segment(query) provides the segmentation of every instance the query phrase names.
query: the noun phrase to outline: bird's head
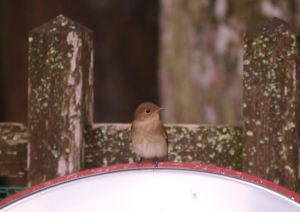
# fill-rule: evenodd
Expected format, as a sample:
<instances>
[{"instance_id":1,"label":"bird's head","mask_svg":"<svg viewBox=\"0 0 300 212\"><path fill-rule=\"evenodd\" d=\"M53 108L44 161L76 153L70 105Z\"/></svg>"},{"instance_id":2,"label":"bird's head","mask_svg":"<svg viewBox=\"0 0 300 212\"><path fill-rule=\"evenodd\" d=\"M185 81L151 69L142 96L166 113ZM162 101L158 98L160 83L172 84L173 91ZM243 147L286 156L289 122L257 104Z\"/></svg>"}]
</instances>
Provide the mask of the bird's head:
<instances>
[{"instance_id":1,"label":"bird's head","mask_svg":"<svg viewBox=\"0 0 300 212\"><path fill-rule=\"evenodd\" d=\"M148 102L146 102L141 104L140 104L138 108L136 110L134 116L134 120L137 121L146 121L155 120L159 120L159 111L163 110L165 108L160 108L156 105L152 103Z\"/></svg>"}]
</instances>

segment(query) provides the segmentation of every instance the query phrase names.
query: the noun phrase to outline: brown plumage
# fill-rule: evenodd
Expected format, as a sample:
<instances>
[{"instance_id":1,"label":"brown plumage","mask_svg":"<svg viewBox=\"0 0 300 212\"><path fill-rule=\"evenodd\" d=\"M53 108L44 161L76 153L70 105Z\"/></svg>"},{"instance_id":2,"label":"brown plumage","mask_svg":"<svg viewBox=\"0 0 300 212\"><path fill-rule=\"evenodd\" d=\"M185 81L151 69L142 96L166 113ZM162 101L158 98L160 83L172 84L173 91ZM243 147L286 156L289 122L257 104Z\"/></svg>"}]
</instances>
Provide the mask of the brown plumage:
<instances>
[{"instance_id":1,"label":"brown plumage","mask_svg":"<svg viewBox=\"0 0 300 212\"><path fill-rule=\"evenodd\" d=\"M154 104L149 102L141 104L136 110L134 115L134 119L132 123L131 130L131 135L133 148L135 152L140 159L138 166L142 161L142 159L156 161L156 168L158 164L158 160L167 160L168 150L168 140L166 132L163 124L159 118L159 111L163 110L163 108L160 108Z\"/></svg>"}]
</instances>

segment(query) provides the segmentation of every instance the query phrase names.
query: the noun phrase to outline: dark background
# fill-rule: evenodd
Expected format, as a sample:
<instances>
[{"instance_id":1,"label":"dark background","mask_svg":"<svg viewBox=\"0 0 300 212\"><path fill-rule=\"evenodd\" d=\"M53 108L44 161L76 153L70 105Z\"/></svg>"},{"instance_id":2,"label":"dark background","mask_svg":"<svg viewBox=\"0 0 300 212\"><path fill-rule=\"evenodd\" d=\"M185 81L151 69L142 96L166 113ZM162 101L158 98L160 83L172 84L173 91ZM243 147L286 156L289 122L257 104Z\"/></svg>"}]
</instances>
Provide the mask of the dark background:
<instances>
[{"instance_id":1,"label":"dark background","mask_svg":"<svg viewBox=\"0 0 300 212\"><path fill-rule=\"evenodd\" d=\"M26 1L6 0L0 2L0 53L0 122L27 122L27 80L28 36L29 31L62 14L83 25L93 30L95 35L94 68L94 122L131 122L135 108L142 102L150 101L158 104L157 83L156 75L157 71L158 27L158 0L128 0L124 1L116 0L90 0L86 1L72 0L32 0Z\"/></svg>"},{"instance_id":2,"label":"dark background","mask_svg":"<svg viewBox=\"0 0 300 212\"><path fill-rule=\"evenodd\" d=\"M213 0L209 1L201 0L49 0L0 0L0 122L27 122L27 81L28 35L29 31L62 14L94 31L95 36L94 67L94 122L131 122L134 111L139 104L146 101L150 101L166 108L161 117L165 123L226 124L242 124L242 37L245 30L276 16L296 26L300 27L300 4L295 0ZM180 57L167 58L167 52L177 47L182 52L190 52L190 58L186 61ZM169 50L164 40L164 34L173 36L174 42ZM196 89L187 87L193 83L188 77L194 74L198 75ZM196 42L197 47L188 46L192 31L197 35ZM161 64L171 69L169 81L165 84L166 76ZM186 96L191 97L186 104L182 104L181 96L184 100ZM196 61L192 58L200 52L202 56ZM193 62L203 69L193 70ZM175 64L174 68L170 65L166 65L169 61ZM197 103L193 103L192 99L197 99Z\"/></svg>"}]
</instances>

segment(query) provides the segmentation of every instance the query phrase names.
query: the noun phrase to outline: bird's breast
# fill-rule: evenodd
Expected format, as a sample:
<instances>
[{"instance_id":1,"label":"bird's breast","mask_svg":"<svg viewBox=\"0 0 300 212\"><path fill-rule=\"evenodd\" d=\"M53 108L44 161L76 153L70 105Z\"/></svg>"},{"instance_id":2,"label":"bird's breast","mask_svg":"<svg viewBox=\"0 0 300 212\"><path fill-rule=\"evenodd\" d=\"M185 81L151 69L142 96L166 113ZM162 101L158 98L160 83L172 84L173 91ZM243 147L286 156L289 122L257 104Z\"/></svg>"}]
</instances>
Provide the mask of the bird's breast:
<instances>
[{"instance_id":1,"label":"bird's breast","mask_svg":"<svg viewBox=\"0 0 300 212\"><path fill-rule=\"evenodd\" d=\"M161 122L159 120L157 121L153 121L135 122L135 120L132 124L131 133L132 142L134 150L139 157L142 157L148 159L158 158L162 158L166 157L167 153L167 144L164 133L162 133L163 131L158 128L163 127Z\"/></svg>"}]
</instances>

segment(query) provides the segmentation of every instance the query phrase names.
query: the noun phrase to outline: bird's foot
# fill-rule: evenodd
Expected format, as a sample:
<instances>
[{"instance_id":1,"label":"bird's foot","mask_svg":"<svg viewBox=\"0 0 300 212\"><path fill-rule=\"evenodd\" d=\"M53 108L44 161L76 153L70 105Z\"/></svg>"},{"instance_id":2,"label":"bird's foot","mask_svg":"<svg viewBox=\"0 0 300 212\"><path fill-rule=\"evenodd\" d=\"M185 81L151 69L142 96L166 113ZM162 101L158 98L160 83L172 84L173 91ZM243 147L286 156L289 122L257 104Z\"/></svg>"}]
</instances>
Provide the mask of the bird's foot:
<instances>
[{"instance_id":1,"label":"bird's foot","mask_svg":"<svg viewBox=\"0 0 300 212\"><path fill-rule=\"evenodd\" d=\"M139 170L139 167L142 162L142 158L143 160L142 156L138 162L137 161L138 168Z\"/></svg>"},{"instance_id":2,"label":"bird's foot","mask_svg":"<svg viewBox=\"0 0 300 212\"><path fill-rule=\"evenodd\" d=\"M156 166L153 168L158 168L159 159L158 161L158 159L154 162L152 163Z\"/></svg>"}]
</instances>

